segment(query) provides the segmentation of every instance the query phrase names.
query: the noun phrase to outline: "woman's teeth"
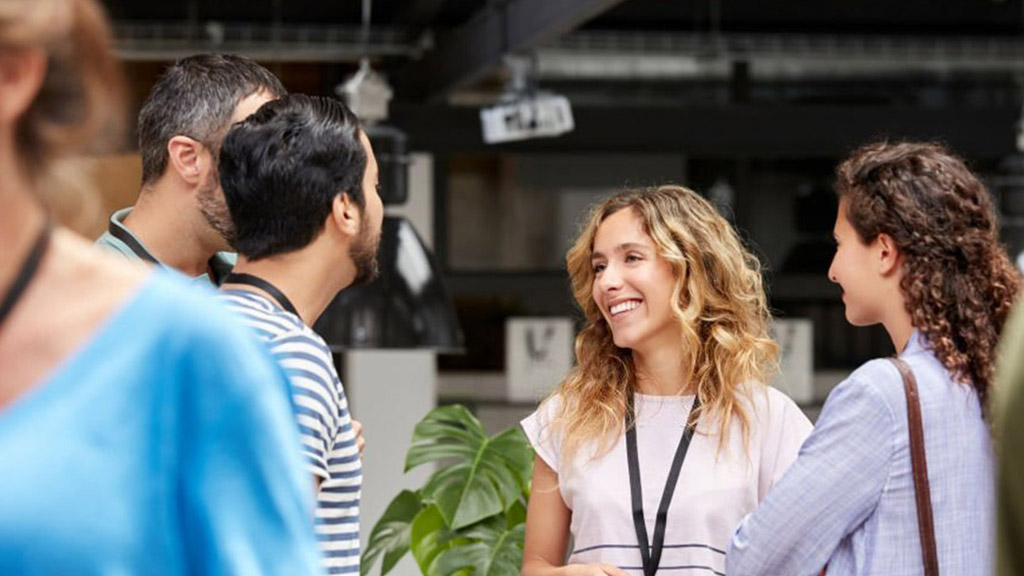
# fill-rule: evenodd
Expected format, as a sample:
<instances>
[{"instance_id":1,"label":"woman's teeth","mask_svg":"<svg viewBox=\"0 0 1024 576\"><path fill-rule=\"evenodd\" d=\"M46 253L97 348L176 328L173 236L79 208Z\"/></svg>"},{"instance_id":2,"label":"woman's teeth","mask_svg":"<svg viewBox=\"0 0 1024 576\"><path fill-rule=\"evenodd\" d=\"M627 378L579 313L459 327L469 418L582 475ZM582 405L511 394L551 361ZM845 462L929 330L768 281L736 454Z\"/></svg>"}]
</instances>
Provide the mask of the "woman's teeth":
<instances>
[{"instance_id":1,"label":"woman's teeth","mask_svg":"<svg viewBox=\"0 0 1024 576\"><path fill-rule=\"evenodd\" d=\"M617 315L622 313L627 312L636 308L640 305L640 302L636 300L628 300L630 301L621 302L614 305L609 310L611 315Z\"/></svg>"}]
</instances>

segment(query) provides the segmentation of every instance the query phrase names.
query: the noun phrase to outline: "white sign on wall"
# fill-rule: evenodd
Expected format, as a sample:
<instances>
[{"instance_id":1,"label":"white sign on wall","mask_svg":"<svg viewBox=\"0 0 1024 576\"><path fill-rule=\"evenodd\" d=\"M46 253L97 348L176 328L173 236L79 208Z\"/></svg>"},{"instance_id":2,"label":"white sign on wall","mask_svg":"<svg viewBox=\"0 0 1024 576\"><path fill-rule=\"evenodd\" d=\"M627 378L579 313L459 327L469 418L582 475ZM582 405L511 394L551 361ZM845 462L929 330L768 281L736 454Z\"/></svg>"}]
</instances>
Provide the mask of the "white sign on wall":
<instances>
[{"instance_id":1,"label":"white sign on wall","mask_svg":"<svg viewBox=\"0 0 1024 576\"><path fill-rule=\"evenodd\" d=\"M572 365L574 329L570 318L536 318L520 317L508 319L506 323L506 372L508 384L508 397L510 401L532 402L541 400L557 387L568 373Z\"/></svg>"},{"instance_id":2,"label":"white sign on wall","mask_svg":"<svg viewBox=\"0 0 1024 576\"><path fill-rule=\"evenodd\" d=\"M774 319L772 331L780 347L780 372L771 384L785 393L798 403L810 403L816 400L813 383L813 325L811 319Z\"/></svg>"}]
</instances>

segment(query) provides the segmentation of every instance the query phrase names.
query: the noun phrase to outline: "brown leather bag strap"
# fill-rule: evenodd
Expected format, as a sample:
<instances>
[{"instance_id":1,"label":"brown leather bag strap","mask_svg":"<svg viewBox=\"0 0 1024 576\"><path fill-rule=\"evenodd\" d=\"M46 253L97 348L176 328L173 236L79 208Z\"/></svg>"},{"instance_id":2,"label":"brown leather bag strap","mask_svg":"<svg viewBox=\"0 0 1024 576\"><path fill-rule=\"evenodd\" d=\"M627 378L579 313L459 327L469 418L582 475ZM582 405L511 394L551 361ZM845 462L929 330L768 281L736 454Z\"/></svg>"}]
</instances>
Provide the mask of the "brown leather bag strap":
<instances>
[{"instance_id":1,"label":"brown leather bag strap","mask_svg":"<svg viewBox=\"0 0 1024 576\"><path fill-rule=\"evenodd\" d=\"M909 366L900 358L889 358L899 371L903 379L907 405L907 411L913 476L916 500L916 506L925 576L939 576L939 574L932 508L930 494L920 400L915 377Z\"/></svg>"}]
</instances>

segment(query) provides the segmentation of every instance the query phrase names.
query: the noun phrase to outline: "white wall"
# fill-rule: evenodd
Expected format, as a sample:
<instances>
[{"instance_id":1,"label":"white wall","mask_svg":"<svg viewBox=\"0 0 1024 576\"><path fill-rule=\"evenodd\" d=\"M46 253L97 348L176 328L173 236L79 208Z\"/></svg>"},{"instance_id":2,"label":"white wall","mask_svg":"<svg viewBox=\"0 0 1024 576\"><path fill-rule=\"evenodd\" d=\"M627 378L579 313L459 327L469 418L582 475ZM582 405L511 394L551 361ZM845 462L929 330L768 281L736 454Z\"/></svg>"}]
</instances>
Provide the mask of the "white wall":
<instances>
[{"instance_id":1,"label":"white wall","mask_svg":"<svg viewBox=\"0 0 1024 576\"><path fill-rule=\"evenodd\" d=\"M366 443L363 460L363 482L360 517L361 525L361 546L365 549L371 530L393 497L406 488L417 488L423 484L432 470L430 466L423 466L403 476L404 458L416 423L436 405L437 387L435 354L431 351L413 350L364 350L345 353L345 380L353 415L363 423ZM392 573L401 576L412 576L420 573L410 555Z\"/></svg>"}]
</instances>

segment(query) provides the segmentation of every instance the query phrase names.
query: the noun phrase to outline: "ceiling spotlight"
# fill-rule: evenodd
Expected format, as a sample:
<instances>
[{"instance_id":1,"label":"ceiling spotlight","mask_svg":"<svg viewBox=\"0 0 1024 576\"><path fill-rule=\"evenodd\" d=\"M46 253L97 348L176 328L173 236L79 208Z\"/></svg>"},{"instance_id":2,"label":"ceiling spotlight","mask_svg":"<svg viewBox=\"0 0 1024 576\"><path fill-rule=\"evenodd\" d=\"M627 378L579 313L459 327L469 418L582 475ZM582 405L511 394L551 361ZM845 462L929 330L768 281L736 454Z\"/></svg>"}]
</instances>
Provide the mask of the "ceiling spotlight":
<instances>
[{"instance_id":1,"label":"ceiling spotlight","mask_svg":"<svg viewBox=\"0 0 1024 576\"><path fill-rule=\"evenodd\" d=\"M336 95L344 101L363 123L368 125L387 119L389 103L393 95L393 90L384 77L371 68L368 55L371 25L372 0L362 0L362 38L363 54L358 71L335 88Z\"/></svg>"},{"instance_id":2,"label":"ceiling spotlight","mask_svg":"<svg viewBox=\"0 0 1024 576\"><path fill-rule=\"evenodd\" d=\"M508 85L496 104L480 110L483 138L486 143L490 144L544 137L555 137L574 130L574 120L569 100L563 96L536 89L536 58L526 59L506 58L506 65L512 73Z\"/></svg>"},{"instance_id":3,"label":"ceiling spotlight","mask_svg":"<svg viewBox=\"0 0 1024 576\"><path fill-rule=\"evenodd\" d=\"M387 119L389 103L393 95L393 91L385 78L370 67L368 60L364 58L361 62L359 70L336 87L336 94L346 102L349 107L364 123L371 124Z\"/></svg>"}]
</instances>

